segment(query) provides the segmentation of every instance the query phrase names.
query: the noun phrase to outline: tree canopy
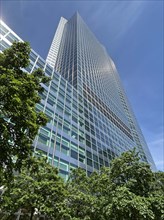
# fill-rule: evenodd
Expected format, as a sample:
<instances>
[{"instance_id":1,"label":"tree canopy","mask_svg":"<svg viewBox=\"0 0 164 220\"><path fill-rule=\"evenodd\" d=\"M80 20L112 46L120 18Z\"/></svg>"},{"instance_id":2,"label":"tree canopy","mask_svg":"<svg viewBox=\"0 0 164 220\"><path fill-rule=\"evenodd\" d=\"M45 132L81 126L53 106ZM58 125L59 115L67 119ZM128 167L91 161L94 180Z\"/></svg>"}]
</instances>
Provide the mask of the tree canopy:
<instances>
[{"instance_id":1,"label":"tree canopy","mask_svg":"<svg viewBox=\"0 0 164 220\"><path fill-rule=\"evenodd\" d=\"M44 75L41 69L36 70L30 74L23 69L29 65L29 60L30 48L29 43L25 42L14 42L10 48L3 51L3 53L0 53L0 152L1 150L0 159L0 173L5 172L6 175L12 175L13 170L19 170L21 167L22 160L26 159L31 153L31 149L32 143L34 139L37 134L39 127L46 124L47 120L46 116L41 112L36 112L35 106L40 100L39 93L43 93L43 88L40 84L46 82L50 79Z\"/></svg>"},{"instance_id":2,"label":"tree canopy","mask_svg":"<svg viewBox=\"0 0 164 220\"><path fill-rule=\"evenodd\" d=\"M157 173L152 172L149 165L140 161L140 158L135 151L130 151L122 154L120 157L116 158L111 162L111 166L102 168L100 172L95 172L87 177L84 171L80 169L74 170L68 183L68 191L70 192L69 203L68 203L71 209L71 216L79 220L86 219L93 220L97 219L102 220L140 220L149 219L160 220L164 219L164 187L163 183L164 177L164 173L161 172Z\"/></svg>"},{"instance_id":3,"label":"tree canopy","mask_svg":"<svg viewBox=\"0 0 164 220\"><path fill-rule=\"evenodd\" d=\"M24 219L32 219L35 212L39 217L41 214L48 217L48 219L54 218L57 219L63 218L61 217L65 215L65 200L67 193L66 189L64 186L64 182L62 178L58 174L58 170L50 165L47 161L47 159L43 157L36 158L34 157L24 160L22 163L21 172L16 174L11 182L6 185L2 198L0 203L2 208L1 212L6 213L6 218L10 218L15 213L20 210L23 215L24 213Z\"/></svg>"},{"instance_id":4,"label":"tree canopy","mask_svg":"<svg viewBox=\"0 0 164 220\"><path fill-rule=\"evenodd\" d=\"M64 182L57 174L57 169L48 164L44 159L34 159L36 158L29 159L23 162L21 173L15 176L13 181L5 185L5 191L1 198L2 213L8 213L8 217L10 216L20 209L21 209L24 214L31 213L31 217L34 213L34 209L38 211L38 215L43 213L48 219L61 220L133 220L143 220L147 219L152 220L164 220L164 173L162 172L153 173L150 168L146 163L140 162L138 154L133 151L129 151L114 159L111 163L111 167L104 167L98 172L93 172L90 176L86 176L86 172L80 168L73 170L68 181L64 183Z\"/></svg>"}]
</instances>

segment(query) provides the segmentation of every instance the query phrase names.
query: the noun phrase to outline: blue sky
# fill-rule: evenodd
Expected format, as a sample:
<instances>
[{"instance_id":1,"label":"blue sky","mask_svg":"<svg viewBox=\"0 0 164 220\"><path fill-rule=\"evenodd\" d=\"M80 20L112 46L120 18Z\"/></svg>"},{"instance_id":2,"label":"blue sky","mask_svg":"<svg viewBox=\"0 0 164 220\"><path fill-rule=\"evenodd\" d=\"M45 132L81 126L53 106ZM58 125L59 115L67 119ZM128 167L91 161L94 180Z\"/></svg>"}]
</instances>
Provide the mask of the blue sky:
<instances>
[{"instance_id":1,"label":"blue sky","mask_svg":"<svg viewBox=\"0 0 164 220\"><path fill-rule=\"evenodd\" d=\"M164 5L163 1L84 1L18 1L0 1L0 13L1 17L22 39L30 42L33 49L45 59L60 17L62 16L69 19L77 10L91 30L105 47L115 63L129 99L131 103L137 119L142 130L157 167L160 170L164 170L163 127L163 58L164 17Z\"/></svg>"}]
</instances>

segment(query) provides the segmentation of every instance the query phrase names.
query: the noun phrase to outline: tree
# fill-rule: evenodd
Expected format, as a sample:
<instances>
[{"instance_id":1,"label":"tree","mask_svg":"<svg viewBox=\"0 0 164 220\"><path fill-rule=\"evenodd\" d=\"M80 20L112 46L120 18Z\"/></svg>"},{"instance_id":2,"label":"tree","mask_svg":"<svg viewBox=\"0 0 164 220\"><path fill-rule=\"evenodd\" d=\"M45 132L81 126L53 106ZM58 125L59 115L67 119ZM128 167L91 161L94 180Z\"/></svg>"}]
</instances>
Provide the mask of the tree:
<instances>
[{"instance_id":1,"label":"tree","mask_svg":"<svg viewBox=\"0 0 164 220\"><path fill-rule=\"evenodd\" d=\"M151 210L152 208L154 215L155 213L155 220L160 220L164 219L164 187L164 172L157 172L155 173L154 174L154 180L152 182L151 186L151 190L149 194L149 198L148 198L151 204Z\"/></svg>"},{"instance_id":2,"label":"tree","mask_svg":"<svg viewBox=\"0 0 164 220\"><path fill-rule=\"evenodd\" d=\"M110 219L117 220L117 219L122 220L141 220L148 219L150 220L155 218L154 214L151 208L151 204L149 200L146 197L138 196L131 192L125 187L118 187L111 195L111 202L107 204L104 208L104 214L106 217L106 219Z\"/></svg>"},{"instance_id":3,"label":"tree","mask_svg":"<svg viewBox=\"0 0 164 220\"><path fill-rule=\"evenodd\" d=\"M137 219L135 220L142 219L151 219L160 220L164 219L164 177L164 173L162 172L153 173L148 164L140 161L140 158L137 153L133 150L128 152L123 153L119 158L116 158L112 161L111 166L110 176L112 185L112 190L114 190L114 197L113 195L111 214L115 212L117 215L114 216L121 215L117 219ZM124 211L121 214L121 208ZM115 209L112 208L115 207Z\"/></svg>"},{"instance_id":4,"label":"tree","mask_svg":"<svg viewBox=\"0 0 164 220\"><path fill-rule=\"evenodd\" d=\"M135 150L123 153L120 157L114 159L111 163L111 167L103 167L100 172L94 172L88 177L86 176L85 171L81 170L82 169L73 171L70 181L68 183L68 190L71 194L68 198L71 210L71 216L79 220L85 219L92 220L98 219L101 220L142 220L147 219L160 220L164 219L164 191L163 185L164 181L164 173L153 173L151 170L149 165L140 161L139 155L134 151Z\"/></svg>"},{"instance_id":5,"label":"tree","mask_svg":"<svg viewBox=\"0 0 164 220\"><path fill-rule=\"evenodd\" d=\"M89 220L90 218L90 216L95 216L95 207L94 209L95 203L95 199L96 199L91 193L90 178L86 176L86 175L85 171L79 168L78 169L72 170L72 172L66 186L69 193L67 198L68 202L67 201L68 206L69 214L70 212L71 219L80 220L84 219L85 220ZM100 218L96 218L94 219L98 219Z\"/></svg>"},{"instance_id":6,"label":"tree","mask_svg":"<svg viewBox=\"0 0 164 220\"><path fill-rule=\"evenodd\" d=\"M154 175L150 168L150 165L146 163L140 161L140 158L138 154L134 150L129 152L121 153L123 154L119 157L114 159L111 164L111 169L110 174L111 182L113 183L113 187L122 186L126 186L129 190L137 195L143 196L147 196L150 191L151 184L153 180L154 176Z\"/></svg>"},{"instance_id":7,"label":"tree","mask_svg":"<svg viewBox=\"0 0 164 220\"><path fill-rule=\"evenodd\" d=\"M0 171L1 173L5 172L5 175L12 175L13 170L20 170L22 162L22 160L26 159L31 153L31 147L34 139L37 134L39 127L45 125L47 121L46 115L41 112L36 112L35 107L36 103L39 103L40 99L39 94L43 92L43 88L40 83L45 83L49 81L48 77L44 76L43 71L40 69L35 70L33 73L29 74L23 69L29 65L30 45L26 42L14 42L12 46L8 49L4 50L3 53L0 53L0 152L1 150L0 159Z\"/></svg>"},{"instance_id":8,"label":"tree","mask_svg":"<svg viewBox=\"0 0 164 220\"><path fill-rule=\"evenodd\" d=\"M55 219L57 220L62 219L63 216L67 216L66 201L67 192L65 186L63 179L58 175L57 168L52 167L48 162L47 164L47 159L42 157L38 158L32 157L34 158L27 159L23 161L21 171L20 173L14 176L14 180L6 185L5 191L1 199L1 204L2 210L0 211L7 214L7 219L20 209L24 216L24 220L30 213L30 219L32 220L35 211L37 210L38 215L43 214L49 219Z\"/></svg>"}]
</instances>

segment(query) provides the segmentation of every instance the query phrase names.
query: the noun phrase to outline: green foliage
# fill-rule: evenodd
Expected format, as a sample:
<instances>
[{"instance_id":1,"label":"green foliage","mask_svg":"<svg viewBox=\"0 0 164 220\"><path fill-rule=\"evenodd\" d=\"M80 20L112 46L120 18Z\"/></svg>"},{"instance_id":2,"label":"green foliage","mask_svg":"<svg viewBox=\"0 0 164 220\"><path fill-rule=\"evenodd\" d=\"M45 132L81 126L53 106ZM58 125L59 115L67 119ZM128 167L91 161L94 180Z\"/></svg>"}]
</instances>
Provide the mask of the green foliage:
<instances>
[{"instance_id":1,"label":"green foliage","mask_svg":"<svg viewBox=\"0 0 164 220\"><path fill-rule=\"evenodd\" d=\"M124 153L119 157L114 159L111 164L110 168L106 167L102 168L99 173L94 172L88 177L86 176L85 171L78 169L73 171L67 186L69 193L68 202L69 200L70 215L74 218L80 220L84 219L93 220L97 219L102 220L140 220L149 219L160 220L164 219L164 180L164 173L153 173L148 164L141 162L138 154L134 151L130 151L125 153Z\"/></svg>"},{"instance_id":2,"label":"green foliage","mask_svg":"<svg viewBox=\"0 0 164 220\"><path fill-rule=\"evenodd\" d=\"M37 113L35 109L35 105L40 101L39 93L43 91L41 84L47 82L50 78L45 77L41 69L36 69L33 73L29 74L22 69L29 65L29 59L30 47L27 42L24 43L20 42L16 43L14 42L12 46L0 54L0 152L1 150L0 159L0 173L5 171L5 175L11 176L14 170L20 170L22 162L25 159L30 155L31 151L31 146L40 126L46 125L47 120L46 116L42 112Z\"/></svg>"},{"instance_id":3,"label":"green foliage","mask_svg":"<svg viewBox=\"0 0 164 220\"><path fill-rule=\"evenodd\" d=\"M35 157L23 161L21 171L22 172L14 176L14 180L6 185L6 189L2 197L1 204L2 209L1 211L8 214L8 217L20 209L25 216L30 213L32 217L37 209L38 215L43 214L48 217L48 219L55 217L55 219L61 219L62 216L65 215L66 209L64 209L65 205L65 199L67 195L67 192L65 188L63 178L59 177L57 169L53 167L48 163L46 162L46 158L33 158Z\"/></svg>"},{"instance_id":4,"label":"green foliage","mask_svg":"<svg viewBox=\"0 0 164 220\"><path fill-rule=\"evenodd\" d=\"M164 173L161 172L153 173L147 164L140 162L138 155L133 150L122 154L120 157L113 160L110 167L103 167L100 172L93 172L90 176L86 176L86 172L80 168L72 171L69 179L65 184L63 181L58 175L57 169L50 166L44 158L30 158L25 160L22 164L21 173L15 175L14 180L9 183L4 182L5 190L1 198L1 212L8 214L7 219L12 219L13 214L20 209L24 214L24 220L28 213L31 213L31 218L28 216L31 220L35 210L37 209L38 215L43 214L47 219L62 220L136 220L164 220L164 189L163 185L164 181Z\"/></svg>"},{"instance_id":5,"label":"green foliage","mask_svg":"<svg viewBox=\"0 0 164 220\"><path fill-rule=\"evenodd\" d=\"M71 217L72 217L73 220L74 218L78 220L82 219L89 220L91 215L94 215L95 197L91 195L90 190L90 186L89 177L87 177L85 171L79 168L80 169L73 170L69 180L67 184L67 189L69 193L68 198L67 196L68 202L68 209Z\"/></svg>"},{"instance_id":6,"label":"green foliage","mask_svg":"<svg viewBox=\"0 0 164 220\"><path fill-rule=\"evenodd\" d=\"M138 196L131 192L125 187L117 187L115 191L112 192L110 197L111 199L110 203L109 203L105 206L103 211L105 216L106 216L106 219L110 219L117 220L117 219L121 220L125 220L132 219L136 220L141 219L139 220L146 219L154 219L154 215L151 209L150 208L150 202L144 197Z\"/></svg>"},{"instance_id":7,"label":"green foliage","mask_svg":"<svg viewBox=\"0 0 164 220\"><path fill-rule=\"evenodd\" d=\"M140 162L140 159L138 155L135 151L131 151L122 154L121 157L116 158L112 161L111 166L111 172L110 177L114 187L121 186L126 186L129 190L137 195L143 196L147 196L149 191L150 191L151 183L153 178L153 174L151 170L149 165L146 163Z\"/></svg>"}]
</instances>

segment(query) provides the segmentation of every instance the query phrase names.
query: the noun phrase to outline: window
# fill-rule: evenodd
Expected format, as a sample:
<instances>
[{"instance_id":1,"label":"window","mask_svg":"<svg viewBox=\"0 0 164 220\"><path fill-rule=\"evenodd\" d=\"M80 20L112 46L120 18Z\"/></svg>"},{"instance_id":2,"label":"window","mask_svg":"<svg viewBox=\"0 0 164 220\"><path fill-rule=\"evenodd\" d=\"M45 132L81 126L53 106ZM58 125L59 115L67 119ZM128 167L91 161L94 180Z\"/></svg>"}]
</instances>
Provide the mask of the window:
<instances>
[{"instance_id":1,"label":"window","mask_svg":"<svg viewBox=\"0 0 164 220\"><path fill-rule=\"evenodd\" d=\"M47 107L46 108L45 112L47 116L53 117L53 111Z\"/></svg>"},{"instance_id":2,"label":"window","mask_svg":"<svg viewBox=\"0 0 164 220\"><path fill-rule=\"evenodd\" d=\"M40 142L40 143L45 145L48 146L48 142L49 138L41 134L39 134L38 138L38 142Z\"/></svg>"},{"instance_id":3,"label":"window","mask_svg":"<svg viewBox=\"0 0 164 220\"><path fill-rule=\"evenodd\" d=\"M91 147L91 143L90 142L86 140L86 145L89 147Z\"/></svg>"},{"instance_id":4,"label":"window","mask_svg":"<svg viewBox=\"0 0 164 220\"><path fill-rule=\"evenodd\" d=\"M68 179L68 175L67 171L61 170L59 170L59 176L62 177L66 182Z\"/></svg>"},{"instance_id":5,"label":"window","mask_svg":"<svg viewBox=\"0 0 164 220\"><path fill-rule=\"evenodd\" d=\"M63 131L68 134L70 134L70 129L68 127L64 126L63 127Z\"/></svg>"},{"instance_id":6,"label":"window","mask_svg":"<svg viewBox=\"0 0 164 220\"><path fill-rule=\"evenodd\" d=\"M30 53L30 61L31 59L34 63L36 61L37 57L37 56L32 50Z\"/></svg>"},{"instance_id":7,"label":"window","mask_svg":"<svg viewBox=\"0 0 164 220\"><path fill-rule=\"evenodd\" d=\"M51 130L48 128L42 128L44 127L40 128L40 133L48 137L50 136L50 134Z\"/></svg>"},{"instance_id":8,"label":"window","mask_svg":"<svg viewBox=\"0 0 164 220\"><path fill-rule=\"evenodd\" d=\"M94 168L98 170L99 170L99 166L98 163L94 162Z\"/></svg>"},{"instance_id":9,"label":"window","mask_svg":"<svg viewBox=\"0 0 164 220\"><path fill-rule=\"evenodd\" d=\"M72 164L70 164L70 170L76 169L78 167L76 165Z\"/></svg>"},{"instance_id":10,"label":"window","mask_svg":"<svg viewBox=\"0 0 164 220\"><path fill-rule=\"evenodd\" d=\"M51 105L52 106L54 106L55 102L53 101L49 98L47 99L47 103Z\"/></svg>"},{"instance_id":11,"label":"window","mask_svg":"<svg viewBox=\"0 0 164 220\"><path fill-rule=\"evenodd\" d=\"M55 146L57 151L60 151L60 143L58 142L56 142L56 146Z\"/></svg>"},{"instance_id":12,"label":"window","mask_svg":"<svg viewBox=\"0 0 164 220\"><path fill-rule=\"evenodd\" d=\"M87 165L88 165L92 167L93 166L92 161L92 160L87 158Z\"/></svg>"},{"instance_id":13,"label":"window","mask_svg":"<svg viewBox=\"0 0 164 220\"><path fill-rule=\"evenodd\" d=\"M57 109L56 107L57 111L59 111L61 113L63 113L63 108L59 105L57 105Z\"/></svg>"},{"instance_id":14,"label":"window","mask_svg":"<svg viewBox=\"0 0 164 220\"><path fill-rule=\"evenodd\" d=\"M68 162L64 161L65 160L60 160L59 166L61 167L59 168L65 171L68 171Z\"/></svg>"},{"instance_id":15,"label":"window","mask_svg":"<svg viewBox=\"0 0 164 220\"><path fill-rule=\"evenodd\" d=\"M87 151L86 150L86 154L88 158L92 159L92 155L91 152Z\"/></svg>"},{"instance_id":16,"label":"window","mask_svg":"<svg viewBox=\"0 0 164 220\"><path fill-rule=\"evenodd\" d=\"M9 46L3 39L1 42L1 48L0 48L2 51L10 47Z\"/></svg>"},{"instance_id":17,"label":"window","mask_svg":"<svg viewBox=\"0 0 164 220\"><path fill-rule=\"evenodd\" d=\"M78 136L76 132L72 131L71 132L71 137L75 139L78 139Z\"/></svg>"},{"instance_id":18,"label":"window","mask_svg":"<svg viewBox=\"0 0 164 220\"><path fill-rule=\"evenodd\" d=\"M64 146L69 146L69 140L64 138L63 136L62 138L62 144L66 145Z\"/></svg>"},{"instance_id":19,"label":"window","mask_svg":"<svg viewBox=\"0 0 164 220\"><path fill-rule=\"evenodd\" d=\"M50 147L53 148L54 148L54 139L51 139L50 143Z\"/></svg>"},{"instance_id":20,"label":"window","mask_svg":"<svg viewBox=\"0 0 164 220\"><path fill-rule=\"evenodd\" d=\"M47 64L45 71L45 73L49 75L50 77L52 74L52 70Z\"/></svg>"},{"instance_id":21,"label":"window","mask_svg":"<svg viewBox=\"0 0 164 220\"><path fill-rule=\"evenodd\" d=\"M100 164L103 165L103 159L99 158Z\"/></svg>"},{"instance_id":22,"label":"window","mask_svg":"<svg viewBox=\"0 0 164 220\"><path fill-rule=\"evenodd\" d=\"M71 151L71 157L77 160L78 158L78 153L76 151L72 150Z\"/></svg>"},{"instance_id":23,"label":"window","mask_svg":"<svg viewBox=\"0 0 164 220\"><path fill-rule=\"evenodd\" d=\"M70 144L71 148L72 149L77 152L78 152L78 146L76 146L76 145L72 143Z\"/></svg>"},{"instance_id":24,"label":"window","mask_svg":"<svg viewBox=\"0 0 164 220\"><path fill-rule=\"evenodd\" d=\"M62 144L61 147L61 152L66 155L68 156L69 154L69 148L65 146Z\"/></svg>"},{"instance_id":25,"label":"window","mask_svg":"<svg viewBox=\"0 0 164 220\"><path fill-rule=\"evenodd\" d=\"M56 97L50 93L49 94L48 96L50 100L51 99L53 101L57 100L56 99Z\"/></svg>"},{"instance_id":26,"label":"window","mask_svg":"<svg viewBox=\"0 0 164 220\"><path fill-rule=\"evenodd\" d=\"M58 83L59 79L59 75L58 77L54 72L53 80L54 78L55 83Z\"/></svg>"},{"instance_id":27,"label":"window","mask_svg":"<svg viewBox=\"0 0 164 220\"><path fill-rule=\"evenodd\" d=\"M36 64L39 68L43 69L45 64L40 58L39 58Z\"/></svg>"},{"instance_id":28,"label":"window","mask_svg":"<svg viewBox=\"0 0 164 220\"><path fill-rule=\"evenodd\" d=\"M106 160L105 162L105 166L108 167L109 165L109 164Z\"/></svg>"},{"instance_id":29,"label":"window","mask_svg":"<svg viewBox=\"0 0 164 220\"><path fill-rule=\"evenodd\" d=\"M98 162L98 156L97 156L93 154L93 160L97 162Z\"/></svg>"},{"instance_id":30,"label":"window","mask_svg":"<svg viewBox=\"0 0 164 220\"><path fill-rule=\"evenodd\" d=\"M3 36L4 35L9 32L1 23L0 25L0 32Z\"/></svg>"},{"instance_id":31,"label":"window","mask_svg":"<svg viewBox=\"0 0 164 220\"><path fill-rule=\"evenodd\" d=\"M10 33L5 37L12 43L15 41L19 41L19 39L11 33Z\"/></svg>"},{"instance_id":32,"label":"window","mask_svg":"<svg viewBox=\"0 0 164 220\"><path fill-rule=\"evenodd\" d=\"M54 157L54 158L53 162L54 166L58 168L59 162L59 158L58 157Z\"/></svg>"},{"instance_id":33,"label":"window","mask_svg":"<svg viewBox=\"0 0 164 220\"><path fill-rule=\"evenodd\" d=\"M52 155L49 155L48 157L48 161L51 165L52 163Z\"/></svg>"}]
</instances>

